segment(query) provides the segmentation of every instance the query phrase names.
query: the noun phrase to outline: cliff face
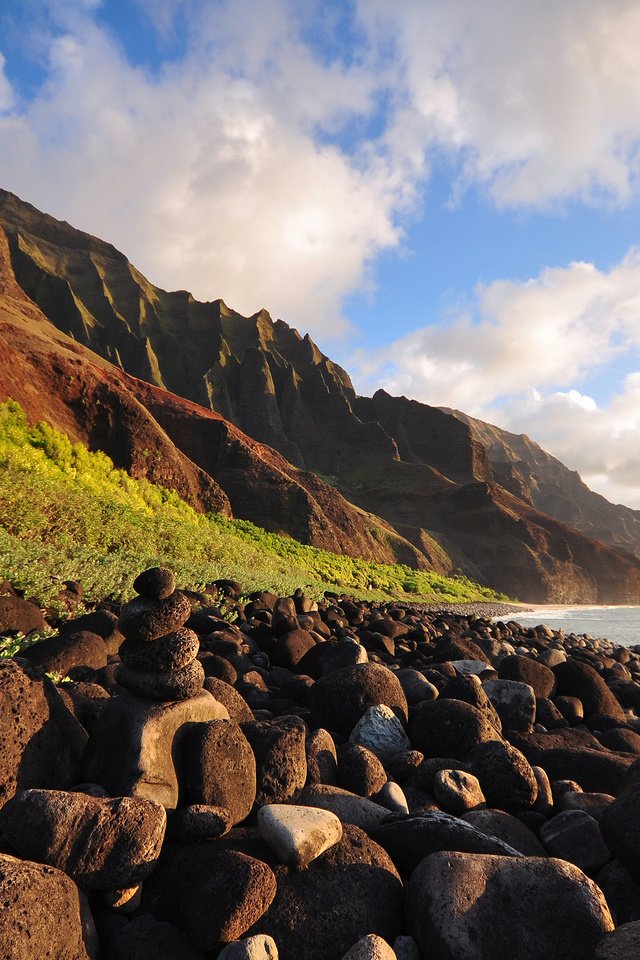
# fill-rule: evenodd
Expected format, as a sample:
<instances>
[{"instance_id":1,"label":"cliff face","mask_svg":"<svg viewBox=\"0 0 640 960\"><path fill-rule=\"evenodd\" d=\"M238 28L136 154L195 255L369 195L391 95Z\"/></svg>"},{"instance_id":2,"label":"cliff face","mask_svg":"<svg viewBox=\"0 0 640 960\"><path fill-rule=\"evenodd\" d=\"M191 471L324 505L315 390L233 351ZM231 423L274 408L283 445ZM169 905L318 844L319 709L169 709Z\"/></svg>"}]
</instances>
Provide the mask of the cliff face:
<instances>
[{"instance_id":1,"label":"cliff face","mask_svg":"<svg viewBox=\"0 0 640 960\"><path fill-rule=\"evenodd\" d=\"M20 400L32 414L72 428L71 433L109 452L119 464L135 471L157 471L150 478L189 492L190 499L204 507L212 503L270 529L285 530L300 540L354 555L460 571L515 596L537 602L631 602L640 600L640 560L618 549L640 543L640 517L591 493L576 476L525 438L516 438L459 414L378 392L371 398L357 397L347 373L323 354L311 340L263 311L244 318L221 302L199 303L184 291L168 293L153 286L113 247L42 214L10 194L0 191L0 222L6 234L5 281L33 319L14 325L9 335L30 371L3 381L2 390ZM154 465L139 454L162 443L170 445ZM68 372L69 363L81 369L82 392ZM28 378L37 384L37 402L26 387ZM4 370L18 362L4 353ZM11 323L5 295L3 323ZM125 440L112 439L118 423Z\"/></svg>"},{"instance_id":2,"label":"cliff face","mask_svg":"<svg viewBox=\"0 0 640 960\"><path fill-rule=\"evenodd\" d=\"M506 489L538 510L583 533L608 545L625 549L640 557L640 511L621 505L614 505L604 497L590 490L577 473L567 468L563 463L546 452L526 435L517 435L457 411L442 411L451 413L462 422L469 425L474 437L485 449L496 480Z\"/></svg>"}]
</instances>

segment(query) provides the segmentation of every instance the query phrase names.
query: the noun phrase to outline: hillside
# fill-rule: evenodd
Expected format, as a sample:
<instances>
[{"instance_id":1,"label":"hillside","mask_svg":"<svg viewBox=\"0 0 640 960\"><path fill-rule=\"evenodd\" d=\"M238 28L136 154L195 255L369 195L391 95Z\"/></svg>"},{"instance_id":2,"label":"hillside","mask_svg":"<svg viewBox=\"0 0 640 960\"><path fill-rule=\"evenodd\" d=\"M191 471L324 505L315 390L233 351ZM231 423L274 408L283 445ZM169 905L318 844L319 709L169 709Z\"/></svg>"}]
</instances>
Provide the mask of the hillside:
<instances>
[{"instance_id":1,"label":"hillside","mask_svg":"<svg viewBox=\"0 0 640 960\"><path fill-rule=\"evenodd\" d=\"M310 339L264 312L243 318L219 300L200 304L184 291L168 293L150 284L114 247L44 215L12 195L0 191L0 224L6 233L5 284L13 284L13 320L8 309L2 312L6 344L0 355L3 396L16 396L31 417L43 418L95 449L104 449L119 466L176 490L194 504L219 509L326 549L450 573L455 570L510 595L533 601L625 603L640 600L640 559L618 548L632 546L633 534L613 547L592 536L604 526L588 502L583 505L583 533L565 507L572 495L570 484L553 496L548 478L538 499L515 483L515 470L504 470L489 436L464 417L379 391L371 398L357 397L347 373L323 354Z\"/></svg>"},{"instance_id":2,"label":"hillside","mask_svg":"<svg viewBox=\"0 0 640 960\"><path fill-rule=\"evenodd\" d=\"M173 492L118 470L102 452L92 452L42 422L31 427L24 411L13 400L0 404L0 568L4 577L41 603L51 602L65 581L81 581L88 602L109 596L117 602L131 597L131 571L150 564L170 563L182 584L203 586L219 578L240 580L245 590L267 589L287 594L302 586L311 596L321 597L324 590L341 591L383 599L400 598L446 602L494 601L507 599L460 578L450 579L429 571L417 571L401 565L386 565L339 555L301 544L288 537L270 533L250 523L196 511Z\"/></svg>"}]
</instances>

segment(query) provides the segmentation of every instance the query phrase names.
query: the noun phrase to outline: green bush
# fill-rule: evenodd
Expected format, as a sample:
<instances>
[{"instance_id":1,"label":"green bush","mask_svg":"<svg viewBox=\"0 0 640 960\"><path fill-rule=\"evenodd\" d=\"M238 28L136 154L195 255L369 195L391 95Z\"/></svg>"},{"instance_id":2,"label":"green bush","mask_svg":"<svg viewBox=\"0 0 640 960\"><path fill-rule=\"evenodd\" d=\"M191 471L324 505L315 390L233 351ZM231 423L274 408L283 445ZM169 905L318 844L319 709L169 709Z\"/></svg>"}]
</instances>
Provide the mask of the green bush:
<instances>
[{"instance_id":1,"label":"green bush","mask_svg":"<svg viewBox=\"0 0 640 960\"><path fill-rule=\"evenodd\" d=\"M450 578L400 565L378 564L306 546L286 536L268 532L247 521L199 514L174 493L143 480L134 480L101 452L92 453L42 422L32 428L17 402L0 403L0 574L43 604L49 602L59 591L63 580L81 580L88 600L110 597L119 601L132 595L131 583L140 570L160 563L172 567L181 586L198 587L222 576L239 580L247 591L268 588L285 595L302 586L313 597L328 589L384 598L436 599L452 602L506 599L461 577Z\"/></svg>"}]
</instances>

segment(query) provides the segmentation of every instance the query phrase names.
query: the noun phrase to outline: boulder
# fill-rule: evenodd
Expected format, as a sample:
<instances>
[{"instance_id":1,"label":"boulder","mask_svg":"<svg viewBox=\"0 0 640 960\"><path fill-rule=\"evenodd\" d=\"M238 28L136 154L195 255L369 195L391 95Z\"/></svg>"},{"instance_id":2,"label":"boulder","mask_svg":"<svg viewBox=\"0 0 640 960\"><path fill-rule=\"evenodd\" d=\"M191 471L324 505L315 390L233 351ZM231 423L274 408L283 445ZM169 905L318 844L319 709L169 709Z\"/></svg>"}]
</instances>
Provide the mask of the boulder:
<instances>
[{"instance_id":1,"label":"boulder","mask_svg":"<svg viewBox=\"0 0 640 960\"><path fill-rule=\"evenodd\" d=\"M499 679L485 681L484 688L492 704L499 714L503 732L514 731L525 733L532 731L536 713L536 705L535 692L529 684L513 680Z\"/></svg>"},{"instance_id":2,"label":"boulder","mask_svg":"<svg viewBox=\"0 0 640 960\"><path fill-rule=\"evenodd\" d=\"M411 745L401 722L391 708L383 704L378 704L368 708L353 728L349 738L351 742L364 746L384 762L399 752L409 750Z\"/></svg>"},{"instance_id":3,"label":"boulder","mask_svg":"<svg viewBox=\"0 0 640 960\"><path fill-rule=\"evenodd\" d=\"M640 780L621 792L614 802L608 805L602 814L600 821L600 828L607 845L614 855L632 875L636 881L640 881Z\"/></svg>"},{"instance_id":4,"label":"boulder","mask_svg":"<svg viewBox=\"0 0 640 960\"><path fill-rule=\"evenodd\" d=\"M180 807L173 812L168 823L168 835L173 839L188 842L198 842L203 840L214 839L225 835L233 826L231 812L225 808L211 805L199 804Z\"/></svg>"},{"instance_id":5,"label":"boulder","mask_svg":"<svg viewBox=\"0 0 640 960\"><path fill-rule=\"evenodd\" d=\"M290 800L295 800L304 786L307 776L305 741L306 737L306 726L300 718L292 716L284 716L272 720L241 723L241 729L252 749L256 759L256 806L272 803L280 803Z\"/></svg>"},{"instance_id":6,"label":"boulder","mask_svg":"<svg viewBox=\"0 0 640 960\"><path fill-rule=\"evenodd\" d=\"M321 727L309 734L306 744L307 764L307 784L323 783L330 785L337 785L338 779L337 753L334 741L329 732Z\"/></svg>"},{"instance_id":7,"label":"boulder","mask_svg":"<svg viewBox=\"0 0 640 960\"><path fill-rule=\"evenodd\" d=\"M303 868L342 838L342 824L336 815L327 810L302 806L278 804L262 806L257 814L257 825L260 834L280 862L292 867Z\"/></svg>"},{"instance_id":8,"label":"boulder","mask_svg":"<svg viewBox=\"0 0 640 960\"><path fill-rule=\"evenodd\" d=\"M343 824L351 824L365 831L369 832L389 815L389 811L382 806L368 799L356 795L340 788L322 784L306 786L297 800L298 804L330 811L336 815Z\"/></svg>"},{"instance_id":9,"label":"boulder","mask_svg":"<svg viewBox=\"0 0 640 960\"><path fill-rule=\"evenodd\" d=\"M348 736L368 707L383 704L391 708L399 719L406 723L407 717L407 701L401 686L393 672L386 667L376 663L363 663L334 672L321 678L311 688L309 694L313 727L321 726Z\"/></svg>"},{"instance_id":10,"label":"boulder","mask_svg":"<svg viewBox=\"0 0 640 960\"><path fill-rule=\"evenodd\" d=\"M434 792L435 798L443 810L456 816L461 816L467 812L485 804L485 798L478 780L475 776L464 771L453 769L444 769L437 772L434 781Z\"/></svg>"},{"instance_id":11,"label":"boulder","mask_svg":"<svg viewBox=\"0 0 640 960\"><path fill-rule=\"evenodd\" d=\"M367 934L375 934L390 943L403 926L402 884L394 867L386 853L364 833L353 826L345 826L342 840L313 861L305 871L295 871L283 866L274 867L277 878L277 894L270 908L250 932L271 935L278 945L281 960L341 960L346 952Z\"/></svg>"},{"instance_id":12,"label":"boulder","mask_svg":"<svg viewBox=\"0 0 640 960\"><path fill-rule=\"evenodd\" d=\"M142 697L166 701L183 701L195 697L202 690L204 678L204 670L200 662L194 659L186 666L178 670L167 672L148 672L144 670L135 670L124 663L120 664L116 675L118 683Z\"/></svg>"},{"instance_id":13,"label":"boulder","mask_svg":"<svg viewBox=\"0 0 640 960\"><path fill-rule=\"evenodd\" d=\"M42 631L46 629L46 624L42 611L34 604L16 595L9 593L2 593L0 597L0 635L22 634L26 635L34 631Z\"/></svg>"},{"instance_id":14,"label":"boulder","mask_svg":"<svg viewBox=\"0 0 640 960\"><path fill-rule=\"evenodd\" d=\"M501 741L501 737L482 712L464 701L440 698L432 702L422 702L416 707L409 726L410 737L413 748L421 751L428 757L451 757L463 760L478 743L493 740Z\"/></svg>"},{"instance_id":15,"label":"boulder","mask_svg":"<svg viewBox=\"0 0 640 960\"><path fill-rule=\"evenodd\" d=\"M602 891L574 865L555 859L485 856L456 852L440 852L427 857L416 869L407 887L406 906L408 927L426 957L433 956L441 960L510 960L526 955L527 960L549 960L557 957L566 960L584 960L591 955L602 936L614 928Z\"/></svg>"},{"instance_id":16,"label":"boulder","mask_svg":"<svg viewBox=\"0 0 640 960\"><path fill-rule=\"evenodd\" d=\"M67 875L52 867L0 854L0 955L7 960L76 960L97 960L98 954L94 947L95 933L89 909L79 889Z\"/></svg>"},{"instance_id":17,"label":"boulder","mask_svg":"<svg viewBox=\"0 0 640 960\"><path fill-rule=\"evenodd\" d=\"M269 866L262 861L237 851L226 850L219 853L214 863L215 869L185 890L180 899L180 908L189 938L198 949L206 951L212 950L220 943L227 943L243 936L268 909L276 894L276 878Z\"/></svg>"},{"instance_id":18,"label":"boulder","mask_svg":"<svg viewBox=\"0 0 640 960\"><path fill-rule=\"evenodd\" d=\"M510 744L498 741L487 741L476 746L467 758L473 772L478 779L487 802L491 806L513 812L517 812L532 807L536 800L538 791L536 776L525 756Z\"/></svg>"},{"instance_id":19,"label":"boulder","mask_svg":"<svg viewBox=\"0 0 640 960\"><path fill-rule=\"evenodd\" d=\"M612 860L595 876L595 881L605 895L609 907L616 924L623 924L631 921L640 920L640 887L618 860Z\"/></svg>"},{"instance_id":20,"label":"boulder","mask_svg":"<svg viewBox=\"0 0 640 960\"><path fill-rule=\"evenodd\" d=\"M384 768L377 756L364 746L356 743L351 743L341 749L339 754L338 777L338 786L345 790L363 797L370 797L381 789L387 780L387 776Z\"/></svg>"},{"instance_id":21,"label":"boulder","mask_svg":"<svg viewBox=\"0 0 640 960\"><path fill-rule=\"evenodd\" d=\"M210 676L206 676L203 685L204 689L210 693L213 697L226 707L230 718L239 724L244 722L253 720L253 714L250 708L244 699L230 683L216 677Z\"/></svg>"},{"instance_id":22,"label":"boulder","mask_svg":"<svg viewBox=\"0 0 640 960\"><path fill-rule=\"evenodd\" d=\"M555 694L557 683L556 676L550 667L535 659L523 656L512 655L504 658L501 662L498 670L499 678L509 680L521 682L532 687L536 698L552 698Z\"/></svg>"},{"instance_id":23,"label":"boulder","mask_svg":"<svg viewBox=\"0 0 640 960\"><path fill-rule=\"evenodd\" d=\"M106 890L133 886L146 877L156 865L166 828L166 814L162 806L150 800L132 797L109 799L94 797L84 793L31 789L16 794L0 811L0 830L16 851L26 859L56 867L71 877L79 886L93 890Z\"/></svg>"},{"instance_id":24,"label":"boulder","mask_svg":"<svg viewBox=\"0 0 640 960\"><path fill-rule=\"evenodd\" d=\"M472 810L463 815L463 819L479 830L492 837L498 838L527 857L546 856L547 854L545 849L531 829L516 817L503 810L495 809Z\"/></svg>"},{"instance_id":25,"label":"boulder","mask_svg":"<svg viewBox=\"0 0 640 960\"><path fill-rule=\"evenodd\" d=\"M543 824L540 830L540 839L551 856L558 857L574 864L589 875L593 875L613 858L603 838L597 821L583 810L568 810L559 813Z\"/></svg>"},{"instance_id":26,"label":"boulder","mask_svg":"<svg viewBox=\"0 0 640 960\"><path fill-rule=\"evenodd\" d=\"M196 697L184 701L166 702L144 700L126 692L107 701L89 739L83 762L84 780L103 785L112 796L130 795L155 800L168 809L174 809L178 805L179 781L182 776L182 750L184 739L190 724L229 718L226 708L203 689Z\"/></svg>"},{"instance_id":27,"label":"boulder","mask_svg":"<svg viewBox=\"0 0 640 960\"><path fill-rule=\"evenodd\" d=\"M231 720L215 720L195 724L187 731L184 744L184 790L189 803L227 808L233 826L248 817L256 798L256 763L253 751L239 725Z\"/></svg>"},{"instance_id":28,"label":"boulder","mask_svg":"<svg viewBox=\"0 0 640 960\"><path fill-rule=\"evenodd\" d=\"M87 733L67 708L53 683L35 666L24 659L0 659L0 808L16 791L33 787L56 788L67 788L80 779L80 763L87 740Z\"/></svg>"},{"instance_id":29,"label":"boulder","mask_svg":"<svg viewBox=\"0 0 640 960\"><path fill-rule=\"evenodd\" d=\"M439 811L389 820L371 830L371 837L385 849L404 878L408 878L423 859L434 852L455 850L472 853L520 857L521 853L496 837L490 836L463 820Z\"/></svg>"},{"instance_id":30,"label":"boulder","mask_svg":"<svg viewBox=\"0 0 640 960\"><path fill-rule=\"evenodd\" d=\"M188 599L183 594L176 592L165 599L150 599L138 596L121 607L118 625L119 629L125 638L139 641L150 642L183 626L191 614L191 606Z\"/></svg>"},{"instance_id":31,"label":"boulder","mask_svg":"<svg viewBox=\"0 0 640 960\"><path fill-rule=\"evenodd\" d=\"M86 631L63 632L58 636L47 638L38 642L21 652L20 656L37 666L45 672L61 678L66 677L74 668L85 667L97 670L107 665L107 650L103 639L96 634Z\"/></svg>"},{"instance_id":32,"label":"boulder","mask_svg":"<svg viewBox=\"0 0 640 960\"><path fill-rule=\"evenodd\" d=\"M119 649L120 656L124 663L135 670L142 670L162 673L179 670L191 663L198 653L200 645L199 637L194 631L183 627L178 630L170 632L150 643L133 640L124 640Z\"/></svg>"},{"instance_id":33,"label":"boulder","mask_svg":"<svg viewBox=\"0 0 640 960\"><path fill-rule=\"evenodd\" d=\"M624 711L604 680L595 669L586 663L575 659L571 659L554 667L554 671L557 681L557 696L569 695L579 698L583 706L585 716L588 717L593 714L601 714L611 716L622 721L625 719Z\"/></svg>"},{"instance_id":34,"label":"boulder","mask_svg":"<svg viewBox=\"0 0 640 960\"><path fill-rule=\"evenodd\" d=\"M143 914L126 923L112 939L103 960L204 960L203 955L193 947L184 933L171 924L157 919L147 914Z\"/></svg>"},{"instance_id":35,"label":"boulder","mask_svg":"<svg viewBox=\"0 0 640 960\"><path fill-rule=\"evenodd\" d=\"M133 583L133 589L139 594L148 599L163 600L171 596L174 592L176 587L175 578L171 570L159 567L154 567L146 570L137 576Z\"/></svg>"},{"instance_id":36,"label":"boulder","mask_svg":"<svg viewBox=\"0 0 640 960\"><path fill-rule=\"evenodd\" d=\"M640 921L623 924L606 936L598 943L594 956L594 960L636 960L640 955Z\"/></svg>"}]
</instances>

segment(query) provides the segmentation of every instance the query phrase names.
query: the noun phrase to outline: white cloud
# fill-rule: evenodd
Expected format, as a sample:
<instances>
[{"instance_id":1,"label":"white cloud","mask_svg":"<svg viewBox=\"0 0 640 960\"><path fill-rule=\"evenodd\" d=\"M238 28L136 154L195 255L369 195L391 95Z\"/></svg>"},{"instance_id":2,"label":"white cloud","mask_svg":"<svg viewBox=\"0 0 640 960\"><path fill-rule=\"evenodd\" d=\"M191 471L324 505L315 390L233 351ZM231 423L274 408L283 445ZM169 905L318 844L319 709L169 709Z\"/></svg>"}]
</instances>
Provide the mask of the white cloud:
<instances>
[{"instance_id":1,"label":"white cloud","mask_svg":"<svg viewBox=\"0 0 640 960\"><path fill-rule=\"evenodd\" d=\"M101 27L99 0L48 0L49 22L38 20L37 43L49 74L34 98L18 107L0 72L0 179L5 186L51 212L116 243L155 283L190 289L201 299L222 296L245 313L263 306L308 331L329 337L347 328L340 309L345 296L367 284L377 253L400 243L402 219L414 210L433 150L447 151L458 173L458 190L470 181L484 183L498 203L539 205L570 196L627 199L634 187L637 171L640 10L635 0L566 0L561 4L459 0L359 0L352 6L305 0L229 0L209 4L194 0L138 0L165 39L178 31L186 52L157 70L134 69L114 35ZM345 54L340 47L350 10L356 20L347 26L358 42ZM309 43L310 28L323 42Z\"/></svg>"},{"instance_id":2,"label":"white cloud","mask_svg":"<svg viewBox=\"0 0 640 960\"><path fill-rule=\"evenodd\" d=\"M570 197L625 202L636 184L638 169L640 62L636 54L640 41L640 8L635 0L564 0L560 3L532 3L525 0L431 0L427 3L398 0L362 0L360 8L371 29L392 32L404 61L405 105L391 134L396 144L420 130L424 141L439 144L462 162L462 183L484 182L498 204L539 206Z\"/></svg>"},{"instance_id":3,"label":"white cloud","mask_svg":"<svg viewBox=\"0 0 640 960\"><path fill-rule=\"evenodd\" d=\"M454 407L517 433L525 432L572 469L577 469L591 486L608 497L640 507L640 372L628 373L620 387L613 382L613 397L599 405L581 386L606 370L611 378L618 367L640 362L640 251L631 251L624 260L606 273L585 262L548 270L528 282L498 281L477 289L475 299L456 315L413 332L375 353L356 353L352 372L356 388L367 394L381 385L392 394L403 394L433 405Z\"/></svg>"}]
</instances>

